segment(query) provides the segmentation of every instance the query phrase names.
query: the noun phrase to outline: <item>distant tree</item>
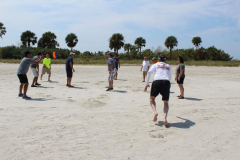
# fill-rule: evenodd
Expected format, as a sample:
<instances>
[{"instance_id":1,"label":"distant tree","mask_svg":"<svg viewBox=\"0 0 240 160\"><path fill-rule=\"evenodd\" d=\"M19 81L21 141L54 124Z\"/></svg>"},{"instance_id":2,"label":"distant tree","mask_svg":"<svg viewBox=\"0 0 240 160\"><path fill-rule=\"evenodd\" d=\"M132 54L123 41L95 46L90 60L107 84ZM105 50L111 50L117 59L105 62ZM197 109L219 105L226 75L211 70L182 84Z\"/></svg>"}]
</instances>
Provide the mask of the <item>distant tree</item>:
<instances>
[{"instance_id":1,"label":"distant tree","mask_svg":"<svg viewBox=\"0 0 240 160\"><path fill-rule=\"evenodd\" d=\"M194 37L192 40L193 45L196 47L196 51L198 47L200 44L201 46L202 41L200 37Z\"/></svg>"},{"instance_id":2,"label":"distant tree","mask_svg":"<svg viewBox=\"0 0 240 160\"><path fill-rule=\"evenodd\" d=\"M169 36L165 41L165 43L164 43L167 48L170 49L170 59L172 59L172 49L178 45L178 43L177 38L173 36Z\"/></svg>"},{"instance_id":3,"label":"distant tree","mask_svg":"<svg viewBox=\"0 0 240 160\"><path fill-rule=\"evenodd\" d=\"M140 54L141 52L141 48L144 47L145 47L146 41L146 40L141 37L139 37L135 40L134 44L140 49Z\"/></svg>"},{"instance_id":4,"label":"distant tree","mask_svg":"<svg viewBox=\"0 0 240 160\"><path fill-rule=\"evenodd\" d=\"M23 46L25 46L30 47L31 46L31 42L33 46L34 45L37 43L37 36L36 38L35 33L32 32L28 30L24 32L23 32L21 36L21 41Z\"/></svg>"},{"instance_id":5,"label":"distant tree","mask_svg":"<svg viewBox=\"0 0 240 160\"><path fill-rule=\"evenodd\" d=\"M73 47L75 47L78 42L78 38L77 37L74 33L70 33L70 35L69 33L65 39L66 42L68 47L72 48L71 49L71 51Z\"/></svg>"},{"instance_id":6,"label":"distant tree","mask_svg":"<svg viewBox=\"0 0 240 160\"><path fill-rule=\"evenodd\" d=\"M51 32L46 32L46 34L45 32L39 40L38 43L38 47L45 48L55 48L60 45L58 43L56 40L56 38L57 38L55 34Z\"/></svg>"},{"instance_id":7,"label":"distant tree","mask_svg":"<svg viewBox=\"0 0 240 160\"><path fill-rule=\"evenodd\" d=\"M122 48L124 45L124 39L123 35L119 33L116 33L111 36L113 37L110 37L109 42L109 47L112 51L113 48L115 52L117 52L118 55L118 50Z\"/></svg>"},{"instance_id":8,"label":"distant tree","mask_svg":"<svg viewBox=\"0 0 240 160\"><path fill-rule=\"evenodd\" d=\"M132 45L130 43L126 43L124 46L124 50L127 51L128 54L130 59L131 59L130 50Z\"/></svg>"},{"instance_id":9,"label":"distant tree","mask_svg":"<svg viewBox=\"0 0 240 160\"><path fill-rule=\"evenodd\" d=\"M6 31L6 27L4 27L4 24L0 22L0 36L2 39L2 35L6 35L4 34L8 31Z\"/></svg>"}]
</instances>

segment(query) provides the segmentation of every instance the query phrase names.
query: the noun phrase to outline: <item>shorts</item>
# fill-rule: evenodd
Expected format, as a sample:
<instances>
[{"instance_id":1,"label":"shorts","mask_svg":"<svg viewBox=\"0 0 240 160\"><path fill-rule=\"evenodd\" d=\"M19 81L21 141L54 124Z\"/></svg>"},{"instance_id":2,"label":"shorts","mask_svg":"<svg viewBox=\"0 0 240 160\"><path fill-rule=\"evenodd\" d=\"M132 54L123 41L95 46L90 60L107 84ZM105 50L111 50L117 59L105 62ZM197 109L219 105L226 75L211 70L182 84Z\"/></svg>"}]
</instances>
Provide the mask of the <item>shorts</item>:
<instances>
[{"instance_id":1,"label":"shorts","mask_svg":"<svg viewBox=\"0 0 240 160\"><path fill-rule=\"evenodd\" d=\"M26 74L19 74L17 75L20 81L20 83L28 83L28 79Z\"/></svg>"},{"instance_id":2,"label":"shorts","mask_svg":"<svg viewBox=\"0 0 240 160\"><path fill-rule=\"evenodd\" d=\"M116 73L118 71L118 67L116 67Z\"/></svg>"},{"instance_id":3,"label":"shorts","mask_svg":"<svg viewBox=\"0 0 240 160\"><path fill-rule=\"evenodd\" d=\"M116 68L114 68L111 73L110 75L109 73L108 80L109 81L113 81L114 79L114 77L116 73Z\"/></svg>"},{"instance_id":4,"label":"shorts","mask_svg":"<svg viewBox=\"0 0 240 160\"><path fill-rule=\"evenodd\" d=\"M185 77L182 78L181 77L179 82L177 77L177 83L179 84L183 84L184 82Z\"/></svg>"},{"instance_id":5,"label":"shorts","mask_svg":"<svg viewBox=\"0 0 240 160\"><path fill-rule=\"evenodd\" d=\"M68 70L66 71L67 75L68 78L72 78L73 74L72 70Z\"/></svg>"},{"instance_id":6,"label":"shorts","mask_svg":"<svg viewBox=\"0 0 240 160\"><path fill-rule=\"evenodd\" d=\"M162 95L162 99L163 101L167 101L169 100L170 92L170 88L171 86L170 81L166 80L158 80L154 81L152 85L151 90L150 96L153 97L157 97L159 93Z\"/></svg>"},{"instance_id":7,"label":"shorts","mask_svg":"<svg viewBox=\"0 0 240 160\"><path fill-rule=\"evenodd\" d=\"M47 74L50 74L51 72L50 68L44 67L42 69L42 74L45 74L47 71Z\"/></svg>"},{"instance_id":8,"label":"shorts","mask_svg":"<svg viewBox=\"0 0 240 160\"><path fill-rule=\"evenodd\" d=\"M146 77L147 73L147 71L143 71L143 76Z\"/></svg>"},{"instance_id":9,"label":"shorts","mask_svg":"<svg viewBox=\"0 0 240 160\"><path fill-rule=\"evenodd\" d=\"M38 77L38 72L36 68L31 68L31 69L33 73L34 77Z\"/></svg>"}]
</instances>

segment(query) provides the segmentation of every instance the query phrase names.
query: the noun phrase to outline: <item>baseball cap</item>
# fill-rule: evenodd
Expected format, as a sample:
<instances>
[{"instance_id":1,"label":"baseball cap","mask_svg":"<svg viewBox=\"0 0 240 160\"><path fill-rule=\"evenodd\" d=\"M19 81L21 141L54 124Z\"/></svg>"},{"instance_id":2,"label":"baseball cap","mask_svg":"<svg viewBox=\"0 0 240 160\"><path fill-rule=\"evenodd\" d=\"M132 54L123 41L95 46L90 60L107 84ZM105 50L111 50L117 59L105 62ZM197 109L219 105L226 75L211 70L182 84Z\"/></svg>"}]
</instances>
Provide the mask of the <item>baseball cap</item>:
<instances>
[{"instance_id":1,"label":"baseball cap","mask_svg":"<svg viewBox=\"0 0 240 160\"><path fill-rule=\"evenodd\" d=\"M152 60L157 60L157 58L155 57L153 57Z\"/></svg>"},{"instance_id":2,"label":"baseball cap","mask_svg":"<svg viewBox=\"0 0 240 160\"><path fill-rule=\"evenodd\" d=\"M70 55L75 55L75 53L71 52L70 51Z\"/></svg>"}]
</instances>

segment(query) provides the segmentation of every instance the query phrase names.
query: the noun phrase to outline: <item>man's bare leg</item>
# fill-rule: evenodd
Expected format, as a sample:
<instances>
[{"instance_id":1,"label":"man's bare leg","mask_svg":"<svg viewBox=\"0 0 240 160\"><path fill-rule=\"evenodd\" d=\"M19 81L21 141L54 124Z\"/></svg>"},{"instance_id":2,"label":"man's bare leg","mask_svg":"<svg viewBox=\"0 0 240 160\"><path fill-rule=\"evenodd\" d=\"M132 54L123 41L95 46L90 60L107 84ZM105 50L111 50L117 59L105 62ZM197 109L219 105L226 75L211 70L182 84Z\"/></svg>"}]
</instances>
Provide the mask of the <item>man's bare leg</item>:
<instances>
[{"instance_id":1,"label":"man's bare leg","mask_svg":"<svg viewBox=\"0 0 240 160\"><path fill-rule=\"evenodd\" d=\"M19 93L22 94L23 87L25 84L26 83L22 83L21 82L20 87Z\"/></svg>"},{"instance_id":2,"label":"man's bare leg","mask_svg":"<svg viewBox=\"0 0 240 160\"><path fill-rule=\"evenodd\" d=\"M113 88L113 81L109 81L109 88Z\"/></svg>"},{"instance_id":3,"label":"man's bare leg","mask_svg":"<svg viewBox=\"0 0 240 160\"><path fill-rule=\"evenodd\" d=\"M145 75L143 73L143 82L145 82Z\"/></svg>"},{"instance_id":4,"label":"man's bare leg","mask_svg":"<svg viewBox=\"0 0 240 160\"><path fill-rule=\"evenodd\" d=\"M24 95L28 94L27 93L29 83L24 83Z\"/></svg>"},{"instance_id":5,"label":"man's bare leg","mask_svg":"<svg viewBox=\"0 0 240 160\"><path fill-rule=\"evenodd\" d=\"M43 74L41 74L41 79L42 81Z\"/></svg>"},{"instance_id":6,"label":"man's bare leg","mask_svg":"<svg viewBox=\"0 0 240 160\"><path fill-rule=\"evenodd\" d=\"M167 120L167 116L169 108L168 101L164 101L164 110L163 108L164 114L164 126L168 127L169 126Z\"/></svg>"},{"instance_id":7,"label":"man's bare leg","mask_svg":"<svg viewBox=\"0 0 240 160\"><path fill-rule=\"evenodd\" d=\"M183 84L178 84L180 89L181 96L184 97L184 89Z\"/></svg>"},{"instance_id":8,"label":"man's bare leg","mask_svg":"<svg viewBox=\"0 0 240 160\"><path fill-rule=\"evenodd\" d=\"M150 97L150 104L153 110L154 114L154 116L153 121L156 122L157 120L158 112L157 114L156 106L155 97Z\"/></svg>"},{"instance_id":9,"label":"man's bare leg","mask_svg":"<svg viewBox=\"0 0 240 160\"><path fill-rule=\"evenodd\" d=\"M52 81L50 80L51 74L52 73L49 73L48 81Z\"/></svg>"},{"instance_id":10,"label":"man's bare leg","mask_svg":"<svg viewBox=\"0 0 240 160\"><path fill-rule=\"evenodd\" d=\"M36 85L34 84L38 82L37 81L38 77L34 77L32 84L32 85Z\"/></svg>"},{"instance_id":11,"label":"man's bare leg","mask_svg":"<svg viewBox=\"0 0 240 160\"><path fill-rule=\"evenodd\" d=\"M115 78L116 79L117 79L118 73L116 71Z\"/></svg>"}]
</instances>

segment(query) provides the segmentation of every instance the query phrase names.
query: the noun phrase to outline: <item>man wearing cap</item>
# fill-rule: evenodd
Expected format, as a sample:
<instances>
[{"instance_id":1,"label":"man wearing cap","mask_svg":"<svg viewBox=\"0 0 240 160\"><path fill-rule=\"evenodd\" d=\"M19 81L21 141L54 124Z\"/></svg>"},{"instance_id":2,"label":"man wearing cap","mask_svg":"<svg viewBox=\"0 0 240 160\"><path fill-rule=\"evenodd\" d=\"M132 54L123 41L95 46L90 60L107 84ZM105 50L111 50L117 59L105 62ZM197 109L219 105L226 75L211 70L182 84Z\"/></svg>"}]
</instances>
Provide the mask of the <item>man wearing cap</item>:
<instances>
[{"instance_id":1,"label":"man wearing cap","mask_svg":"<svg viewBox=\"0 0 240 160\"><path fill-rule=\"evenodd\" d=\"M164 126L168 127L167 116L169 108L168 101L169 101L170 91L170 82L172 75L171 66L166 63L166 56L164 55L160 55L159 59L159 63L154 64L150 69L147 74L146 83L146 85L144 89L145 93L147 91L147 87L149 87L149 80L152 73L155 72L154 80L151 88L150 99L150 104L153 110L154 114L154 116L153 121L156 122L157 120L158 112L157 114L155 99L158 96L159 92L162 96L162 99L164 103Z\"/></svg>"},{"instance_id":2,"label":"man wearing cap","mask_svg":"<svg viewBox=\"0 0 240 160\"><path fill-rule=\"evenodd\" d=\"M108 60L108 67L109 77L108 75L109 86L107 90L105 91L109 91L113 90L113 82L116 71L115 61L114 61L113 57L113 53L108 52L107 54Z\"/></svg>"},{"instance_id":3,"label":"man wearing cap","mask_svg":"<svg viewBox=\"0 0 240 160\"><path fill-rule=\"evenodd\" d=\"M73 59L75 55L75 53L71 52L70 55L69 59L68 57L66 61L66 66L67 80L67 85L65 86L71 87L75 87L71 85L72 78L73 74L73 72L75 72L74 68L73 67Z\"/></svg>"},{"instance_id":4,"label":"man wearing cap","mask_svg":"<svg viewBox=\"0 0 240 160\"><path fill-rule=\"evenodd\" d=\"M43 75L47 72L48 76L49 74L48 79L49 83L51 80L50 81L51 73L51 59L49 53L48 55L47 53L46 58L43 59L43 66L42 70L41 79L42 80Z\"/></svg>"},{"instance_id":5,"label":"man wearing cap","mask_svg":"<svg viewBox=\"0 0 240 160\"><path fill-rule=\"evenodd\" d=\"M157 63L157 58L155 57L152 58L152 63L155 64Z\"/></svg>"},{"instance_id":6,"label":"man wearing cap","mask_svg":"<svg viewBox=\"0 0 240 160\"><path fill-rule=\"evenodd\" d=\"M36 87L41 84L38 83L39 69L39 63L36 64L31 64L31 66L30 67L34 76L34 77L31 87ZM42 53L40 52L39 51L38 55L34 56L33 59L35 61L42 57Z\"/></svg>"},{"instance_id":7,"label":"man wearing cap","mask_svg":"<svg viewBox=\"0 0 240 160\"><path fill-rule=\"evenodd\" d=\"M27 94L28 86L29 85L27 75L26 75L29 69L29 66L32 64L38 64L40 62L41 58L41 56L39 56L39 58L37 60L31 59L31 52L27 51L24 53L25 57L21 60L19 67L17 71L17 75L19 79L21 84L20 85L19 95L18 96L23 98L24 99L31 99L31 97L29 97L25 94ZM22 91L24 87L24 94Z\"/></svg>"},{"instance_id":8,"label":"man wearing cap","mask_svg":"<svg viewBox=\"0 0 240 160\"><path fill-rule=\"evenodd\" d=\"M147 61L147 57L144 57L144 60L141 66L140 72L141 71L143 71L143 81L141 82L145 82L145 78L150 67L150 64L148 60Z\"/></svg>"}]
</instances>

